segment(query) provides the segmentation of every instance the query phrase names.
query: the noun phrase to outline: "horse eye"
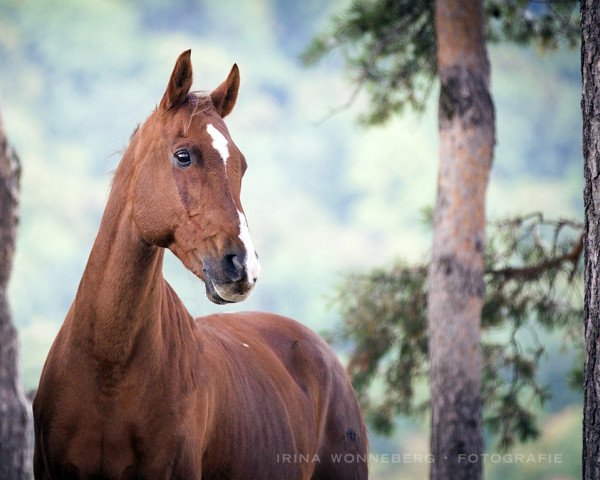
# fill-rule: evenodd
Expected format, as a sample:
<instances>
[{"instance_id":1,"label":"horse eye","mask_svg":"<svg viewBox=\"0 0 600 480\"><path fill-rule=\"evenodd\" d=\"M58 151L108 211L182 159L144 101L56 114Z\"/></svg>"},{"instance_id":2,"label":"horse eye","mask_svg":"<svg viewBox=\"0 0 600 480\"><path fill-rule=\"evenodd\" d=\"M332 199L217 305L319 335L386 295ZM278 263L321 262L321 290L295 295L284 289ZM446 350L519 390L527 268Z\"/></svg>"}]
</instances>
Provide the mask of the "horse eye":
<instances>
[{"instance_id":1,"label":"horse eye","mask_svg":"<svg viewBox=\"0 0 600 480\"><path fill-rule=\"evenodd\" d=\"M191 155L190 154L187 150L183 149L176 152L175 151L174 157L178 165L183 167L188 166L192 163Z\"/></svg>"}]
</instances>

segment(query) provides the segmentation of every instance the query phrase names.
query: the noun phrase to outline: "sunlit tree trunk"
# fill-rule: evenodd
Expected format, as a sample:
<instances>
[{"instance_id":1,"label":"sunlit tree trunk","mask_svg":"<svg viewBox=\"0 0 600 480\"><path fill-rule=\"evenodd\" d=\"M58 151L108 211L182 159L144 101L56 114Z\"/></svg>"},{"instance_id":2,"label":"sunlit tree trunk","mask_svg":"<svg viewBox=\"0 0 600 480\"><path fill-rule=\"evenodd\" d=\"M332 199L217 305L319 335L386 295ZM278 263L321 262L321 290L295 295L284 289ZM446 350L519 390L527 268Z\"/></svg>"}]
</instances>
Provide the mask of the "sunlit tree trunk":
<instances>
[{"instance_id":1,"label":"sunlit tree trunk","mask_svg":"<svg viewBox=\"0 0 600 480\"><path fill-rule=\"evenodd\" d=\"M480 346L480 329L484 290L483 274L485 245L485 199L495 140L494 108L489 89L489 63L483 35L482 5L480 0L437 0L435 18L438 71L441 87L439 102L439 120L440 154L432 258L429 274L428 320L432 410L431 451L434 456L431 472L432 479L477 479L482 477L483 434L482 429L482 358Z\"/></svg>"},{"instance_id":2,"label":"sunlit tree trunk","mask_svg":"<svg viewBox=\"0 0 600 480\"><path fill-rule=\"evenodd\" d=\"M600 92L600 7L595 0L583 0L581 4L581 18L582 40L581 48L582 70L583 153L585 182L584 187L585 225L584 241L585 285L584 313L585 325L584 403L583 442L583 476L585 480L600 479L600 361L598 345L600 341Z\"/></svg>"},{"instance_id":3,"label":"sunlit tree trunk","mask_svg":"<svg viewBox=\"0 0 600 480\"><path fill-rule=\"evenodd\" d=\"M29 407L22 390L18 366L18 342L16 329L12 323L7 298L7 286L11 271L15 247L15 241L18 218L18 208L20 165L17 157L8 144L0 117L0 480L22 480L31 478L31 461L29 453L30 421Z\"/></svg>"}]
</instances>

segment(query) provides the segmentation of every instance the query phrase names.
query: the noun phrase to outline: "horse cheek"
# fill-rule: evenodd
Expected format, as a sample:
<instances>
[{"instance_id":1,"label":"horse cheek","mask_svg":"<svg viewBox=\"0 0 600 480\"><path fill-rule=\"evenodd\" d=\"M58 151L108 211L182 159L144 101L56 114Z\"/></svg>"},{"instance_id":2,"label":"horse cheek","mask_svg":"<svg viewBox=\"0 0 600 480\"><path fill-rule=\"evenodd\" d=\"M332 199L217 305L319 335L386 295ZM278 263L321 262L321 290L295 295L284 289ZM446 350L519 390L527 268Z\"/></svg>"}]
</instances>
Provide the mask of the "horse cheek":
<instances>
[{"instance_id":1,"label":"horse cheek","mask_svg":"<svg viewBox=\"0 0 600 480\"><path fill-rule=\"evenodd\" d=\"M157 246L166 246L172 241L174 227L180 214L181 206L176 202L169 202L168 199L173 197L163 191L165 183L161 185L161 181L153 181L153 177L151 176L139 182L136 188L136 193L135 198L141 198L145 201L134 201L133 210L133 214L135 222L141 236L147 243Z\"/></svg>"}]
</instances>

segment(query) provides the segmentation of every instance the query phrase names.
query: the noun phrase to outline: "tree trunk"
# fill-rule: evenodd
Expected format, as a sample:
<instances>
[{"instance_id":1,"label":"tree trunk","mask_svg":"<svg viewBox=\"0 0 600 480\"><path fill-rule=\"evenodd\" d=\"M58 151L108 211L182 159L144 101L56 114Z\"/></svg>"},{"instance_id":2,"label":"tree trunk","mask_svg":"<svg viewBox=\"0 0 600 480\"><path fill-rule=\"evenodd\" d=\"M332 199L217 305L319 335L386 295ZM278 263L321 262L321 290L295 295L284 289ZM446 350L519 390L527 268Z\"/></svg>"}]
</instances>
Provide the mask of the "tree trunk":
<instances>
[{"instance_id":1,"label":"tree trunk","mask_svg":"<svg viewBox=\"0 0 600 480\"><path fill-rule=\"evenodd\" d=\"M431 479L477 479L482 477L483 434L482 429L482 358L480 344L481 315L484 294L485 198L495 140L494 106L489 90L489 64L483 33L482 0L437 0L435 11L435 19L438 71L441 85L439 104L440 159L434 225L432 260L429 273L429 292L428 305L430 370L432 413L431 452L434 457L431 472Z\"/></svg>"},{"instance_id":2,"label":"tree trunk","mask_svg":"<svg viewBox=\"0 0 600 480\"><path fill-rule=\"evenodd\" d=\"M585 180L584 190L585 223L584 238L585 288L584 311L585 339L583 444L582 458L584 479L600 479L600 361L598 354L598 343L600 339L600 93L600 58L600 7L595 0L582 0L581 5L581 18L582 42L581 46L582 80L583 146Z\"/></svg>"},{"instance_id":3,"label":"tree trunk","mask_svg":"<svg viewBox=\"0 0 600 480\"><path fill-rule=\"evenodd\" d=\"M12 323L7 298L7 286L11 271L15 247L15 241L18 218L18 205L20 166L17 156L9 147L0 117L0 480L18 480L31 478L30 437L30 407L22 391L18 366L18 342L16 329Z\"/></svg>"}]
</instances>

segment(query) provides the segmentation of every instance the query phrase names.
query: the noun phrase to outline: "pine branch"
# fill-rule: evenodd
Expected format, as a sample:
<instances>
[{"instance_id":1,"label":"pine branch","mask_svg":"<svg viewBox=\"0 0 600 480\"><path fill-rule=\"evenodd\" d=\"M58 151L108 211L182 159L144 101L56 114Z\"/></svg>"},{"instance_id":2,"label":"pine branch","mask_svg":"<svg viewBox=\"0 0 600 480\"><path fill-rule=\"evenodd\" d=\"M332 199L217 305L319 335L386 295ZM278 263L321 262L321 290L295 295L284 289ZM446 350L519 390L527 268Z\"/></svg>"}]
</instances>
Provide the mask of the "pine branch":
<instances>
[{"instance_id":1,"label":"pine branch","mask_svg":"<svg viewBox=\"0 0 600 480\"><path fill-rule=\"evenodd\" d=\"M555 257L537 264L524 267L510 267L499 269L487 269L484 274L489 274L493 276L502 277L506 280L534 280L550 270L560 267L565 263L573 263L573 268L572 277L576 270L583 248L583 232L571 251L561 256Z\"/></svg>"}]
</instances>

